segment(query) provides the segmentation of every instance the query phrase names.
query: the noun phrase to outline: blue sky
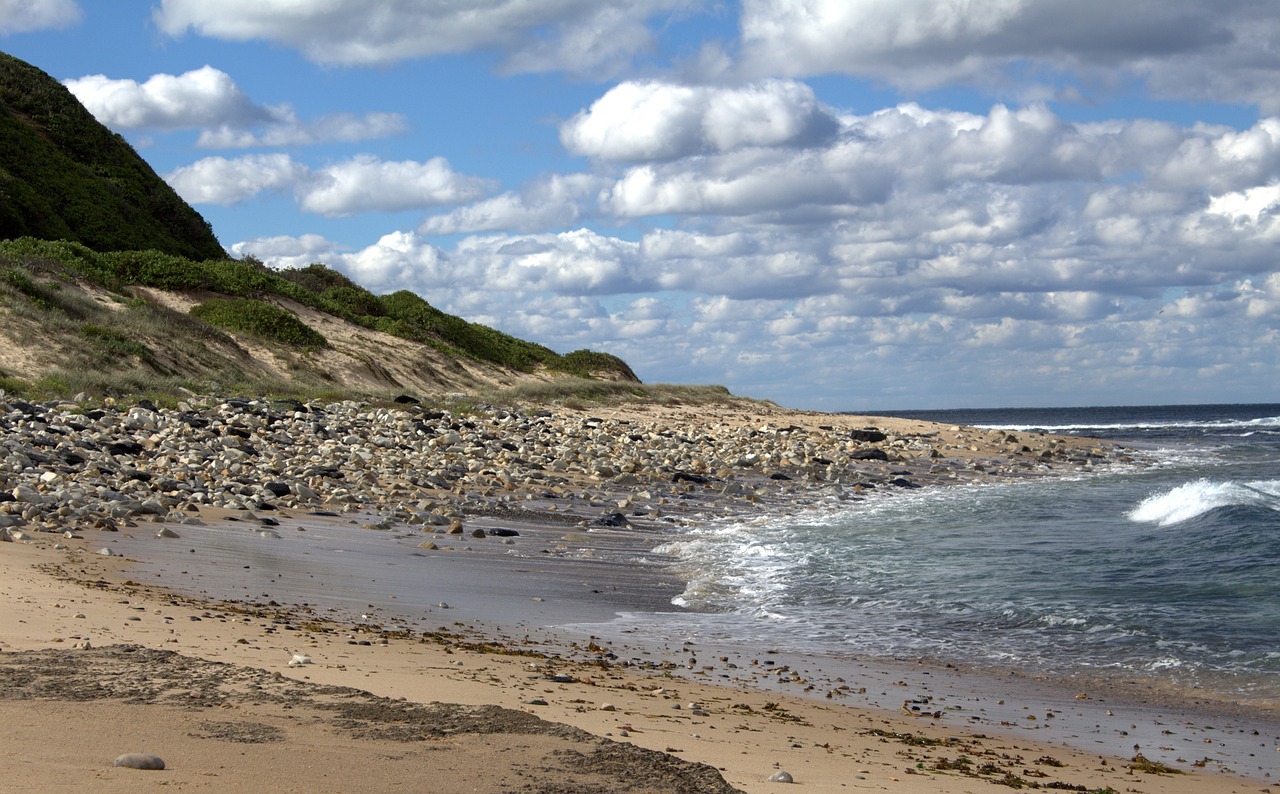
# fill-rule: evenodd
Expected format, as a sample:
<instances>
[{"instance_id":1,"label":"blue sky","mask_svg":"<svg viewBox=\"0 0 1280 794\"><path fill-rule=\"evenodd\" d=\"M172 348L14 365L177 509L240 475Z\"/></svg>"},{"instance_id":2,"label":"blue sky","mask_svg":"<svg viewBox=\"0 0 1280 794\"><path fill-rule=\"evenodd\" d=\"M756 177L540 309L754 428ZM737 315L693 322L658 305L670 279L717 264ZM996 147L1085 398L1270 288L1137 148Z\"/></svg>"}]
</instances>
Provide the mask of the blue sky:
<instances>
[{"instance_id":1,"label":"blue sky","mask_svg":"<svg viewBox=\"0 0 1280 794\"><path fill-rule=\"evenodd\" d=\"M585 347L622 355L646 382L713 383L797 408L845 409L1280 401L1280 8L1263 0L841 0L628 0L297 2L281 0L0 0L0 48L62 80L101 121L121 134L209 221L227 250L285 268L323 261L378 293L412 289L439 307L565 352Z\"/></svg>"}]
</instances>

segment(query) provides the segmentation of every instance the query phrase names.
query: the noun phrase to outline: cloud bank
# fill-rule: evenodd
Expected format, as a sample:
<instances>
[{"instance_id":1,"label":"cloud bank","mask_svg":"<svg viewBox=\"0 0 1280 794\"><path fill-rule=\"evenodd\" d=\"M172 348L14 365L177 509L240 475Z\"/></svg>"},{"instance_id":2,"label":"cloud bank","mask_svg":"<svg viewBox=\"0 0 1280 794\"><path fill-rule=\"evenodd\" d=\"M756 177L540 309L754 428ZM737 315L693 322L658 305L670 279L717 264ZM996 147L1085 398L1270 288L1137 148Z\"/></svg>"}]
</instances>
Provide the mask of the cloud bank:
<instances>
[{"instance_id":1,"label":"cloud bank","mask_svg":"<svg viewBox=\"0 0 1280 794\"><path fill-rule=\"evenodd\" d=\"M562 71L595 76L615 70L620 64L653 46L653 34L647 23L650 18L688 5L687 0L549 0L533 3L522 0L478 0L461 4L447 0L387 0L373 5L359 0L330 0L324 3L302 4L285 0L225 0L216 4L197 0L162 0L153 17L159 29L174 37L190 32L228 41L268 41L294 48L316 63L351 66L389 65L404 60L485 50L505 52L507 69L517 72Z\"/></svg>"},{"instance_id":2,"label":"cloud bank","mask_svg":"<svg viewBox=\"0 0 1280 794\"><path fill-rule=\"evenodd\" d=\"M76 24L82 20L83 13L76 0L0 0L0 35L5 35L52 29L63 29Z\"/></svg>"}]
</instances>

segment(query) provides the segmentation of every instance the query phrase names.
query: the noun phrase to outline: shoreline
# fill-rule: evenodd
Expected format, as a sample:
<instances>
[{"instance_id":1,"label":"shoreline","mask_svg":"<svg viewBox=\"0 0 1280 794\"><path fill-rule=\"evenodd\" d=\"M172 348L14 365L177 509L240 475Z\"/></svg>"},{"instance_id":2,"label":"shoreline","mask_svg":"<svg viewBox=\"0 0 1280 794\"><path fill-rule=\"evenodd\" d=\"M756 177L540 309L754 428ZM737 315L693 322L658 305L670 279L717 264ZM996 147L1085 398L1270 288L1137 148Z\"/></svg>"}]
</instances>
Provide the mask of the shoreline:
<instances>
[{"instance_id":1,"label":"shoreline","mask_svg":"<svg viewBox=\"0 0 1280 794\"><path fill-rule=\"evenodd\" d=\"M396 483L374 470L376 454L361 467L358 486L347 480L322 499L315 487L326 485L324 476L309 481L273 503L211 505L205 500L194 508L170 507L163 512L126 515L112 530L79 529L84 538L61 538L55 532L72 524L64 518L28 521L23 537L45 555L62 555L66 565L81 565L79 578L115 582L77 602L111 608L106 593L122 591L165 613L183 604L190 626L174 615L157 632L133 631L146 621L124 621L126 632L109 619L102 630L79 635L96 647L107 641L142 639L145 645L307 677L326 685L358 686L391 697L417 701L496 703L581 727L595 734L721 767L726 780L746 791L771 790L765 756L787 769L797 780L829 791L852 786L887 790L967 791L995 773L980 776L941 756L987 754L987 744L1003 748L994 757L1018 758L1021 764L992 762L1002 773L1023 777L1024 783L1048 778L1103 790L1107 785L1123 790L1138 783L1144 791L1220 791L1224 779L1246 791L1265 785L1270 758L1259 758L1257 771L1210 760L1194 775L1145 775L1124 768L1129 755L1113 755L1104 767L1095 752L1058 744L1071 732L1088 728L1061 699L1037 717L1035 729L1016 728L1017 720L1036 715L1010 698L1011 721L993 703L959 703L992 697L991 682L973 686L985 674L857 659L854 666L869 692L865 699L840 689L841 670L814 670L815 661L771 654L774 669L803 670L807 684L786 680L772 691L775 676L752 676L752 664L745 656L734 659L709 644L665 649L630 643L627 636L593 639L574 631L572 624L596 624L590 618L616 612L619 606L646 609L665 598L640 588L653 580L657 565L630 583L619 577L629 564L636 570L634 554L672 524L705 521L708 517L774 511L820 492L834 498L857 498L857 487L908 487L888 485L894 478L909 478L915 485L971 480L1006 481L1010 477L1062 475L1111 461L1124 466L1131 452L1099 446L1089 440L1019 439L1015 447L1004 438L1009 435L904 421L773 411L762 417L737 409L723 411L642 408L605 417L555 417L556 422L575 423L597 445L610 427L645 438L652 428L693 428L680 439L677 431L665 450L698 452L674 463L640 464L628 472L624 455L586 459L565 465L563 472L549 466L527 482L504 481L519 464L475 465L475 446L454 429L432 436L447 441L430 448L473 464L464 468L451 490L424 477L412 484L418 471ZM420 624L380 626L376 609L364 624L308 608L271 607L271 588L252 580L234 600L251 616L239 622L219 617L219 627L243 632L233 640L221 633L191 638L192 628L208 629L202 613L231 615L229 604L210 601L186 603L186 597L153 588L148 580L157 577L119 569L125 561L93 554L99 547L188 548L190 539L228 528L243 540L250 535L278 546L288 538L317 537L317 521L344 522L370 538L394 538L437 546L412 553L416 562L443 561L463 570L448 607L421 613L422 603L396 605L418 610ZM715 428L778 459L754 462L729 472L712 458L714 444L697 439L697 429ZM824 433L842 440L840 450L886 449L886 460L838 461L828 456L835 447L806 439L809 448L794 442ZM62 644L8 625L0 635L4 651ZM1024 680L1003 687L1045 709L1044 682ZM434 668L424 678L419 646L449 635ZM495 585L512 563L531 569L525 582L505 591ZM1065 767L1038 764L1024 752L1011 752L1030 742L1057 760L1070 756ZM844 434L875 423L891 434L882 441L852 441ZM471 667L470 654L485 668L462 687L451 658L464 655L463 670ZM917 699L920 712L941 714L937 719L908 711L895 714L892 704ZM1211 732L1178 725L1176 734L1195 734L1210 750L1215 746ZM822 678L834 696L825 702L803 688ZM506 556L513 546L543 545L532 559ZM600 581L621 584L623 593L611 599L612 590L586 596ZM529 460L524 450L505 450L498 434L487 447ZM288 668L292 653L305 652L314 662L297 668ZM513 654L544 654L533 672ZM738 745L744 734L759 740L744 759ZM1273 752L1274 736L1255 737L1259 752ZM546 680L541 665L574 671ZM269 437L265 427L250 427L250 442ZM942 693L942 676L955 677L956 692ZM1097 737L1079 733L1076 745L1104 744ZM902 736L936 737L923 744L902 744ZM153 536L162 526L182 537L162 540ZM1043 444L1041 451L1021 452L1024 440ZM404 506L417 496L417 508L430 501L432 508L416 512ZM868 678L867 668L885 668L883 680ZM696 648L701 661L690 668L687 650ZM604 704L600 693L621 701L619 691L634 699ZM503 539L494 529L512 529L523 534ZM833 736L851 742L839 751L832 749ZM268 627L259 624L272 614L285 619ZM1152 757L1161 740L1141 743ZM64 644L75 622L60 624ZM452 518L459 518L464 531L451 534ZM520 697L539 685L544 697ZM484 608L470 612L466 599L473 599ZM1154 724L1164 712L1141 715ZM45 492L65 483L41 482ZM115 619L132 606L116 605ZM772 422L794 430L766 430ZM326 516L306 515L327 505ZM602 461L609 471L587 470ZM0 504L11 517L14 502ZM0 555L22 544L0 546ZM843 476L831 476L837 466L844 465ZM1136 711L1115 720L1139 719ZM484 538L471 538L475 530L487 531ZM547 471L565 476L549 481ZM305 533L293 525L306 521ZM665 475L659 480L646 466ZM30 615L43 611L33 603ZM302 498L309 489L317 499Z\"/></svg>"}]
</instances>

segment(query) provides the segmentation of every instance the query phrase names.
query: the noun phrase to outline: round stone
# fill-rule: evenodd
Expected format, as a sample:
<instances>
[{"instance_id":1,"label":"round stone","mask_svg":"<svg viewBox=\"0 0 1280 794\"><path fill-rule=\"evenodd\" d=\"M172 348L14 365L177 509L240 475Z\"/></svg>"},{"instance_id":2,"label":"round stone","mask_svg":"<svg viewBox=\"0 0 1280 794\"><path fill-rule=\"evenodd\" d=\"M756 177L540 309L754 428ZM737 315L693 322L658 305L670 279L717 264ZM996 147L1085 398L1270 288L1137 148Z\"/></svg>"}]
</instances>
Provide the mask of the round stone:
<instances>
[{"instance_id":1,"label":"round stone","mask_svg":"<svg viewBox=\"0 0 1280 794\"><path fill-rule=\"evenodd\" d=\"M143 770L165 770L165 761L158 756L150 754L130 753L117 756L112 766Z\"/></svg>"}]
</instances>

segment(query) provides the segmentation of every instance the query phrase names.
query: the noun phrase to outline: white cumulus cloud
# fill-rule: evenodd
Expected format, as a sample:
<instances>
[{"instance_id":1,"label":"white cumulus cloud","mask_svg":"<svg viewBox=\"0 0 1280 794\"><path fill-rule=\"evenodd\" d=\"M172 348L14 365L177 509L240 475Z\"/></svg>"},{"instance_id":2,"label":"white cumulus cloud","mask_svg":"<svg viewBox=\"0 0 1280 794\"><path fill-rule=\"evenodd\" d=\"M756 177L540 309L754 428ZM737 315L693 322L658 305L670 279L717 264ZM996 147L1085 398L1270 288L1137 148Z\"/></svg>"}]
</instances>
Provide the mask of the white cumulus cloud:
<instances>
[{"instance_id":1,"label":"white cumulus cloud","mask_svg":"<svg viewBox=\"0 0 1280 794\"><path fill-rule=\"evenodd\" d=\"M228 206L243 202L265 191L287 192L307 176L308 169L285 154L264 154L231 159L216 157L204 158L190 165L181 167L166 175L165 179L183 199L192 204L210 204Z\"/></svg>"},{"instance_id":2,"label":"white cumulus cloud","mask_svg":"<svg viewBox=\"0 0 1280 794\"><path fill-rule=\"evenodd\" d=\"M73 0L0 0L0 35L70 27L81 20L83 13L78 3Z\"/></svg>"},{"instance_id":3,"label":"white cumulus cloud","mask_svg":"<svg viewBox=\"0 0 1280 794\"><path fill-rule=\"evenodd\" d=\"M373 211L391 212L457 203L475 198L486 191L490 183L485 180L456 173L444 158L436 157L424 162L410 161L382 161L371 155L360 155L347 161L330 165L313 173L308 183L299 187L299 198L302 209L328 216L340 216Z\"/></svg>"},{"instance_id":4,"label":"white cumulus cloud","mask_svg":"<svg viewBox=\"0 0 1280 794\"><path fill-rule=\"evenodd\" d=\"M708 152L724 152L745 147L772 146L799 146L817 143L835 132L838 124L832 114L820 106L809 86L791 81L770 80L739 88L689 86L660 82L625 82L611 89L597 101L561 126L561 141L571 152L605 160L630 161L665 160Z\"/></svg>"},{"instance_id":5,"label":"white cumulus cloud","mask_svg":"<svg viewBox=\"0 0 1280 794\"><path fill-rule=\"evenodd\" d=\"M223 125L242 126L271 120L274 114L271 109L254 104L225 72L207 65L180 75L158 74L141 83L127 79L113 79L101 74L66 80L67 87L100 122L114 129L135 129L142 128L173 129Z\"/></svg>"},{"instance_id":6,"label":"white cumulus cloud","mask_svg":"<svg viewBox=\"0 0 1280 794\"><path fill-rule=\"evenodd\" d=\"M348 160L313 169L285 154L260 154L234 158L208 157L170 172L165 178L183 198L192 203L228 205L240 203L266 191L291 192L302 210L332 217L371 212L392 212L410 209L424 209L473 199L489 187L488 181L454 172L442 157L424 161L383 161L371 155L359 155Z\"/></svg>"},{"instance_id":7,"label":"white cumulus cloud","mask_svg":"<svg viewBox=\"0 0 1280 794\"><path fill-rule=\"evenodd\" d=\"M301 146L330 142L352 142L398 135L409 129L406 118L400 113L373 112L359 115L344 112L301 121L289 105L264 106L252 101L227 73L208 65L179 75L157 74L142 83L127 79L113 79L101 74L66 80L67 87L102 124L117 130L151 129L166 130L201 128L196 146L205 149Z\"/></svg>"},{"instance_id":8,"label":"white cumulus cloud","mask_svg":"<svg viewBox=\"0 0 1280 794\"><path fill-rule=\"evenodd\" d=\"M551 174L534 180L519 191L508 192L461 207L447 213L428 217L418 229L423 234L441 235L490 231L535 231L574 225L582 214L583 206L593 194L608 184L608 180L588 174Z\"/></svg>"},{"instance_id":9,"label":"white cumulus cloud","mask_svg":"<svg viewBox=\"0 0 1280 794\"><path fill-rule=\"evenodd\" d=\"M396 136L408 131L409 125L404 116L398 113L373 112L361 115L346 113L323 116L309 121L294 119L291 111L278 113L287 119L283 121L275 121L258 130L225 124L213 129L202 130L197 140L197 148L220 149L306 146L330 142L354 142Z\"/></svg>"}]
</instances>

